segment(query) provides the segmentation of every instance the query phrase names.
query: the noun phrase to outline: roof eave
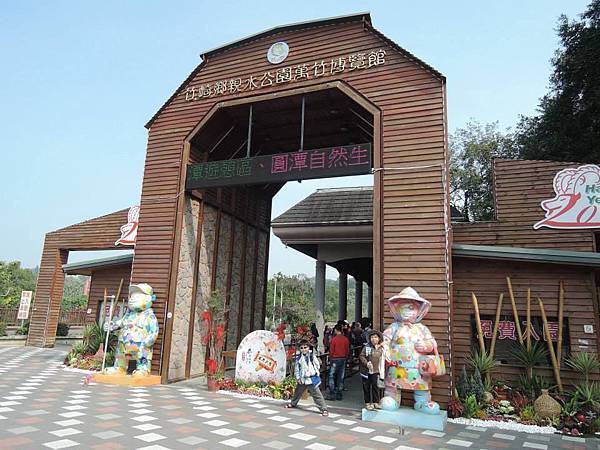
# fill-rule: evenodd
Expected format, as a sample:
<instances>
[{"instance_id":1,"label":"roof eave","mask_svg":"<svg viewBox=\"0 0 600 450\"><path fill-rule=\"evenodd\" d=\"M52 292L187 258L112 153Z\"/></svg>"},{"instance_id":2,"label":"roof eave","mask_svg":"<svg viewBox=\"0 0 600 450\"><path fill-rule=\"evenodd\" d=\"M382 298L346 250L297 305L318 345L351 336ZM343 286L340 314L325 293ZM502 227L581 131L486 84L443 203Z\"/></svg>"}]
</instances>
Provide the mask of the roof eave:
<instances>
[{"instance_id":1,"label":"roof eave","mask_svg":"<svg viewBox=\"0 0 600 450\"><path fill-rule=\"evenodd\" d=\"M212 49L203 52L199 55L203 60L217 53L220 53L234 47L240 46L245 44L274 34L291 31L339 23L356 22L364 21L371 25L370 11L347 15L337 16L328 18L305 21L276 26L228 43Z\"/></svg>"}]
</instances>

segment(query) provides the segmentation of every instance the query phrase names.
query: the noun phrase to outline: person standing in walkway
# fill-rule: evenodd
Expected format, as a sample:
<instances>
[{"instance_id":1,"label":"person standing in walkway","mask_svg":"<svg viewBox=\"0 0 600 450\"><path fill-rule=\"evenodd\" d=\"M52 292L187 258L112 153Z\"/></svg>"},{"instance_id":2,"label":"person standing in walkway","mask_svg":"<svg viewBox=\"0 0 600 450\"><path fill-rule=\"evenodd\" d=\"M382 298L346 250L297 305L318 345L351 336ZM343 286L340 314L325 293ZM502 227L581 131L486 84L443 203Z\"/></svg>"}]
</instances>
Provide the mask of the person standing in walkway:
<instances>
[{"instance_id":1,"label":"person standing in walkway","mask_svg":"<svg viewBox=\"0 0 600 450\"><path fill-rule=\"evenodd\" d=\"M300 353L295 360L294 372L297 383L295 391L290 403L286 404L285 408L292 408L296 407L303 393L308 389L315 403L324 417L329 415L327 406L319 387L321 383L320 372L320 361L310 349L310 343L306 340L302 340L299 345L300 349Z\"/></svg>"},{"instance_id":2,"label":"person standing in walkway","mask_svg":"<svg viewBox=\"0 0 600 450\"><path fill-rule=\"evenodd\" d=\"M342 327L339 323L334 329L334 335L330 342L329 358L330 362L328 377L328 385L329 391L328 400L342 400L343 396L342 397L346 361L350 352L350 343L348 338L343 334Z\"/></svg>"},{"instance_id":3,"label":"person standing in walkway","mask_svg":"<svg viewBox=\"0 0 600 450\"><path fill-rule=\"evenodd\" d=\"M379 408L379 404L381 397L381 386L383 386L383 378L385 375L385 363L383 343L383 336L379 331L371 330L368 335L368 342L363 348L359 358L364 398L367 410L372 410Z\"/></svg>"}]
</instances>

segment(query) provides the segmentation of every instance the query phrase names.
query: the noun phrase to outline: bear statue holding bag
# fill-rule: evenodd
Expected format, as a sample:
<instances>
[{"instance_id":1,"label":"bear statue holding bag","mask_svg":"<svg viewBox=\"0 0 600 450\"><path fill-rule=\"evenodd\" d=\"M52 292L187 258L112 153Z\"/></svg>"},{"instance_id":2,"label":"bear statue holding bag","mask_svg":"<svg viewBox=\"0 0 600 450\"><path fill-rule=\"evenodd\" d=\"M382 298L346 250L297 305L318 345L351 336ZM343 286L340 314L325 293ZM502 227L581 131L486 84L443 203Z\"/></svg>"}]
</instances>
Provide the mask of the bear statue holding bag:
<instances>
[{"instance_id":1,"label":"bear statue holding bag","mask_svg":"<svg viewBox=\"0 0 600 450\"><path fill-rule=\"evenodd\" d=\"M388 300L388 306L395 320L384 332L384 344L387 372L385 377L386 395L381 403L383 409L392 410L399 407L402 390L414 391L414 409L427 414L440 414L439 404L431 400L431 381L433 376L445 375L445 366L443 357L437 353L437 344L428 327L420 323L431 307L430 302L422 297L410 286Z\"/></svg>"}]
</instances>

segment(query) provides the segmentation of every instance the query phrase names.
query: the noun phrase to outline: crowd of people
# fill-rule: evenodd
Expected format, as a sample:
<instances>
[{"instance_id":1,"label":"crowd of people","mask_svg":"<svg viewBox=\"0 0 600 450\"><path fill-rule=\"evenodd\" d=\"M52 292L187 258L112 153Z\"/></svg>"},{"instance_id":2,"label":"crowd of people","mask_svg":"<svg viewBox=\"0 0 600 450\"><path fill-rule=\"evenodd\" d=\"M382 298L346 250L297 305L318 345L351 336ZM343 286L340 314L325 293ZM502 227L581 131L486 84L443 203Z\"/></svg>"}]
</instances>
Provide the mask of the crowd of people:
<instances>
[{"instance_id":1,"label":"crowd of people","mask_svg":"<svg viewBox=\"0 0 600 450\"><path fill-rule=\"evenodd\" d=\"M349 359L358 358L359 366L359 373L361 378L365 405L368 410L379 408L379 403L382 396L383 384L383 379L385 375L385 362L383 346L383 335L378 331L372 329L371 321L364 317L361 321L350 324L344 320L340 320L333 326L326 325L320 341L323 345L324 353L328 353L329 365L326 382L327 394L324 398L319 386L322 382L320 376L321 361L314 349L319 341L320 335L314 322L310 327L312 338L301 340L298 346L300 350L295 362L294 371L298 384L294 395L287 407L291 408L296 406L304 391L308 390L317 406L323 415L328 415L328 410L325 401L338 401L343 399L345 373L347 365Z\"/></svg>"}]
</instances>

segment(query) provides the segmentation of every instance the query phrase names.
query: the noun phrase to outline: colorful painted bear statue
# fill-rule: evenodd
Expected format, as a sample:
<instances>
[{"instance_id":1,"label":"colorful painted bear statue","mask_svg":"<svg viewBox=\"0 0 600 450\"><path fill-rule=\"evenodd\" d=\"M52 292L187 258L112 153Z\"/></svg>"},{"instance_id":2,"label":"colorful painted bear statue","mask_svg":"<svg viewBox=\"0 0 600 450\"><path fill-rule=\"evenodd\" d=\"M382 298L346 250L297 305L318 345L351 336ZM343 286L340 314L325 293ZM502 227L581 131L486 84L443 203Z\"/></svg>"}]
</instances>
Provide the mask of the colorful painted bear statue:
<instances>
[{"instance_id":1,"label":"colorful painted bear statue","mask_svg":"<svg viewBox=\"0 0 600 450\"><path fill-rule=\"evenodd\" d=\"M110 323L111 330L121 329L119 334L114 366L106 369L104 373L126 373L128 364L128 358L136 361L136 368L132 375L137 376L144 376L150 374L153 346L159 331L158 322L152 308L152 303L156 298L150 285L143 283L131 285L129 291L128 310L122 319Z\"/></svg>"},{"instance_id":2,"label":"colorful painted bear statue","mask_svg":"<svg viewBox=\"0 0 600 450\"><path fill-rule=\"evenodd\" d=\"M433 376L440 375L445 372L444 359L437 355L437 344L428 327L419 322L426 315L431 306L430 302L423 298L410 286L398 294L388 299L388 306L395 320L384 332L384 345L387 371L385 379L386 389L386 394L381 403L383 409L391 410L399 408L401 396L401 390L409 390L414 392L414 409L429 414L440 414L440 406L431 400L431 380Z\"/></svg>"}]
</instances>

